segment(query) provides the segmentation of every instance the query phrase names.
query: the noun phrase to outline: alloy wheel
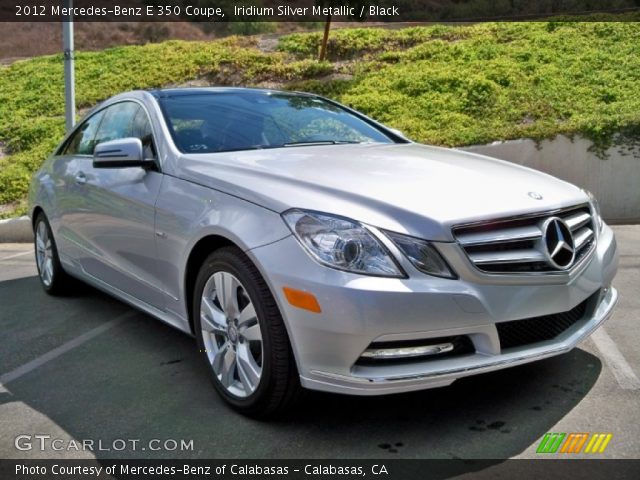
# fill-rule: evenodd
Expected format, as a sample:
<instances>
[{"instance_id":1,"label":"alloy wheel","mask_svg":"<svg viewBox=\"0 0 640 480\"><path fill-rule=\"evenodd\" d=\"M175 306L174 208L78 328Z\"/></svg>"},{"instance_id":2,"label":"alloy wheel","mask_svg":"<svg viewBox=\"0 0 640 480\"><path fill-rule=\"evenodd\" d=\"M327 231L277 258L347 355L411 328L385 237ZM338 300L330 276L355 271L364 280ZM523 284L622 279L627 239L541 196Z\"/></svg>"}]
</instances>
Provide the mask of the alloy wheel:
<instances>
[{"instance_id":1,"label":"alloy wheel","mask_svg":"<svg viewBox=\"0 0 640 480\"><path fill-rule=\"evenodd\" d=\"M212 274L204 286L200 309L202 336L207 356L217 378L225 389L232 395L243 398L252 394L258 387L262 376L263 354L262 333L254 306L244 286L235 276L228 272L220 271Z\"/></svg>"},{"instance_id":2,"label":"alloy wheel","mask_svg":"<svg viewBox=\"0 0 640 480\"><path fill-rule=\"evenodd\" d=\"M48 228L44 221L39 221L36 231L36 259L41 280L46 287L50 286L53 280L53 252L52 243Z\"/></svg>"}]
</instances>

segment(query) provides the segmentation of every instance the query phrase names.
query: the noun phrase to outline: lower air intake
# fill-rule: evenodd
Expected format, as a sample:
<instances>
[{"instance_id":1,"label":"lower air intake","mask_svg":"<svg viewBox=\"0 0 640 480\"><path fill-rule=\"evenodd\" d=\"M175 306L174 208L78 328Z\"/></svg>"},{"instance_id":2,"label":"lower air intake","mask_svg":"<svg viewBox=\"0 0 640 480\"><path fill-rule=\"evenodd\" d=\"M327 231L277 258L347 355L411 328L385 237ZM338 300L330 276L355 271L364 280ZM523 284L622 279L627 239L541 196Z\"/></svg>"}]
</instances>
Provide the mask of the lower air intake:
<instances>
[{"instance_id":1,"label":"lower air intake","mask_svg":"<svg viewBox=\"0 0 640 480\"><path fill-rule=\"evenodd\" d=\"M590 297L572 309L566 312L519 320L504 322L496 324L502 350L528 345L553 339L560 335L583 318L586 312Z\"/></svg>"}]
</instances>

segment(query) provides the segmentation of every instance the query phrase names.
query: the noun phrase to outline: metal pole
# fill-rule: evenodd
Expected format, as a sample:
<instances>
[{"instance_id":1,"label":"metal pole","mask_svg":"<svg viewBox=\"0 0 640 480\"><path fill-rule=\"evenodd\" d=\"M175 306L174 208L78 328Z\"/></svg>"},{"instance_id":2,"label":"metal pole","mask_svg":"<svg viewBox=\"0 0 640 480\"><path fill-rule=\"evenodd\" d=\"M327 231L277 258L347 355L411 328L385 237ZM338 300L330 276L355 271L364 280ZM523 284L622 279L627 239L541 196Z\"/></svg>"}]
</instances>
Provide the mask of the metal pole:
<instances>
[{"instance_id":1,"label":"metal pole","mask_svg":"<svg viewBox=\"0 0 640 480\"><path fill-rule=\"evenodd\" d=\"M74 58L74 45L73 24L72 15L68 15L63 22L63 43L64 65L65 101L65 118L67 131L71 130L75 123L75 91ZM72 8L73 0L64 0L64 8Z\"/></svg>"}]
</instances>

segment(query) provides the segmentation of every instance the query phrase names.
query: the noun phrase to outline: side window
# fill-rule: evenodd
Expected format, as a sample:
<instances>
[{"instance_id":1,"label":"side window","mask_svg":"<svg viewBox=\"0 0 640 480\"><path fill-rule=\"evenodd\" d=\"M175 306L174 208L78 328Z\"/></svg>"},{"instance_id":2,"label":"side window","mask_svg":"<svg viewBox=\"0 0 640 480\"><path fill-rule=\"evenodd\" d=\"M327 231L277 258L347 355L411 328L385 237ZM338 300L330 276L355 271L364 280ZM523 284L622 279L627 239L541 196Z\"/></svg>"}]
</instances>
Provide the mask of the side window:
<instances>
[{"instance_id":1,"label":"side window","mask_svg":"<svg viewBox=\"0 0 640 480\"><path fill-rule=\"evenodd\" d=\"M66 155L92 155L96 143L95 140L96 133L104 114L104 110L93 115L85 121L83 123L74 133L65 146L62 153Z\"/></svg>"},{"instance_id":2,"label":"side window","mask_svg":"<svg viewBox=\"0 0 640 480\"><path fill-rule=\"evenodd\" d=\"M142 107L138 106L138 110L133 119L131 131L131 136L138 138L141 140L143 147L145 159L156 159L156 151L153 139L152 129L146 112Z\"/></svg>"},{"instance_id":3,"label":"side window","mask_svg":"<svg viewBox=\"0 0 640 480\"><path fill-rule=\"evenodd\" d=\"M108 141L134 136L132 134L133 122L135 115L140 107L135 102L122 102L111 106L105 109L104 118L98 130L95 141L96 145Z\"/></svg>"}]
</instances>

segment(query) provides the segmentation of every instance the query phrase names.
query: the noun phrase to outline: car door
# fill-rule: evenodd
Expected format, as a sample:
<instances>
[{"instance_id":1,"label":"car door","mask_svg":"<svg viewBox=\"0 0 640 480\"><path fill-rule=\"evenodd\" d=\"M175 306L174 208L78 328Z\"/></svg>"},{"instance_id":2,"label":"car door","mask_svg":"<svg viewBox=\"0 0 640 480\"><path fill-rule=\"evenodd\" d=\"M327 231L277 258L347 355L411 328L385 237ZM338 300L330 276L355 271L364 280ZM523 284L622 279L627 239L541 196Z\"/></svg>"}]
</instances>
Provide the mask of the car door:
<instances>
[{"instance_id":1,"label":"car door","mask_svg":"<svg viewBox=\"0 0 640 480\"><path fill-rule=\"evenodd\" d=\"M77 230L86 222L87 209L84 200L86 192L86 176L85 172L90 170L96 134L105 112L101 110L93 114L83 121L74 131L56 154L51 171L52 183L55 187L55 194L52 198L52 211L47 212L53 231L61 261L67 268L75 271L80 269L81 259L90 252L90 247Z\"/></svg>"},{"instance_id":2,"label":"car door","mask_svg":"<svg viewBox=\"0 0 640 480\"><path fill-rule=\"evenodd\" d=\"M82 257L82 269L91 276L158 309L164 308L164 295L157 274L156 240L154 231L155 204L162 181L162 175L158 168L127 167L123 168L96 168L91 161L79 175L85 177L83 203L86 210L81 224L76 226L79 235L89 246L89 254ZM122 101L106 108L94 141L95 145L111 140L130 137L140 138L147 158L157 158L156 144L147 112L141 104L133 101Z\"/></svg>"}]
</instances>

